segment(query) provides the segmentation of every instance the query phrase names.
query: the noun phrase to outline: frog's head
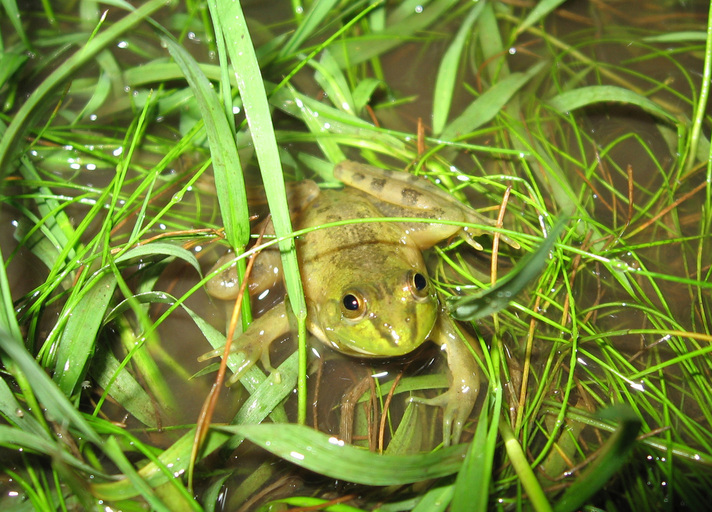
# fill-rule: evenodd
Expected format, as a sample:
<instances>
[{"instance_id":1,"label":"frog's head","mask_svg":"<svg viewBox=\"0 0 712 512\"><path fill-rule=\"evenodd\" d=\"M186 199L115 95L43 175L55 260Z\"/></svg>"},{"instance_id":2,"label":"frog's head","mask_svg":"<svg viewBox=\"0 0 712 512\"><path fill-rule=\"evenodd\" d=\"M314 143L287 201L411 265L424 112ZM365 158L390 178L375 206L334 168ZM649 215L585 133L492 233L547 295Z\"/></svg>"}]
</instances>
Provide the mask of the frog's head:
<instances>
[{"instance_id":1,"label":"frog's head","mask_svg":"<svg viewBox=\"0 0 712 512\"><path fill-rule=\"evenodd\" d=\"M368 279L355 283L347 283L333 291L338 291L319 306L317 314L323 341L343 353L368 357L392 357L407 354L424 343L433 328L438 312L437 297L425 270L410 268L384 275L378 271Z\"/></svg>"}]
</instances>

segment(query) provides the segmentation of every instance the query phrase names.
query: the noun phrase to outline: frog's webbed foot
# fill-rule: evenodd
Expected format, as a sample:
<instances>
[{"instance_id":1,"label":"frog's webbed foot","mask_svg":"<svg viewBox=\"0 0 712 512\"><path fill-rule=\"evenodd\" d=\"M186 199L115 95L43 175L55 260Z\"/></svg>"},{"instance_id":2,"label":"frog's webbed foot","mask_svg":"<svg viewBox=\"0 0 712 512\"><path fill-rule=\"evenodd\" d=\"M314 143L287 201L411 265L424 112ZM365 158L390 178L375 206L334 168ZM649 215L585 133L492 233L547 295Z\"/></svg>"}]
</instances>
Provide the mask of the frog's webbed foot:
<instances>
[{"instance_id":1,"label":"frog's webbed foot","mask_svg":"<svg viewBox=\"0 0 712 512\"><path fill-rule=\"evenodd\" d=\"M230 359L229 364L234 373L228 381L228 385L235 384L259 359L267 372L276 373L275 378L279 379L278 371L271 365L269 351L271 343L289 331L289 323L284 302L275 306L263 315L252 322L247 330L234 341L230 351ZM218 348L199 357L200 362L215 357L222 356L224 348ZM232 359L237 355L244 355L242 361L236 362Z\"/></svg>"},{"instance_id":2,"label":"frog's webbed foot","mask_svg":"<svg viewBox=\"0 0 712 512\"><path fill-rule=\"evenodd\" d=\"M236 365L229 365L233 371L233 375L227 380L227 385L232 385L245 375L246 372L259 360L261 360L266 369L270 371L274 370L269 362L269 347L262 347L254 343L243 344L238 340L233 341L234 345L231 348L229 357L234 356L243 356L242 360ZM223 355L225 349L219 348L198 357L198 360L202 362L212 358L219 357ZM265 366L265 359L268 361Z\"/></svg>"},{"instance_id":3,"label":"frog's webbed foot","mask_svg":"<svg viewBox=\"0 0 712 512\"><path fill-rule=\"evenodd\" d=\"M411 397L411 402L420 403L426 405L439 407L443 409L443 442L444 446L449 446L451 441L454 445L459 442L464 426L470 415L475 404L479 389L479 383L474 390L468 386L463 385L461 389L453 384L445 393L429 399L418 397Z\"/></svg>"},{"instance_id":4,"label":"frog's webbed foot","mask_svg":"<svg viewBox=\"0 0 712 512\"><path fill-rule=\"evenodd\" d=\"M410 398L415 402L443 408L443 445L459 442L463 428L473 409L479 393L480 385L480 370L473 356L467 346L468 342L464 336L459 333L445 311L441 311L435 330L437 337L433 341L441 345L447 356L447 360L450 373L450 385L446 392L431 399L417 398Z\"/></svg>"}]
</instances>

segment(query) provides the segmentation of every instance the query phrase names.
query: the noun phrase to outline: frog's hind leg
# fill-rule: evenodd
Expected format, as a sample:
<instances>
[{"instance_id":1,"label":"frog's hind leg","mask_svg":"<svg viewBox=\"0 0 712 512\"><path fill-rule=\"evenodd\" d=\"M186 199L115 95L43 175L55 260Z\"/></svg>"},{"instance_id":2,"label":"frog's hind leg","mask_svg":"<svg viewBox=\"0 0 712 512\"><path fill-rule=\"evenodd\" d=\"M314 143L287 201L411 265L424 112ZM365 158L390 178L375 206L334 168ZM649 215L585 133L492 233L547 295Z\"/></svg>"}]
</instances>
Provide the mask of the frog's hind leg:
<instances>
[{"instance_id":1,"label":"frog's hind leg","mask_svg":"<svg viewBox=\"0 0 712 512\"><path fill-rule=\"evenodd\" d=\"M422 249L426 249L455 235L459 235L470 245L477 250L484 249L473 237L492 233L491 228L496 226L496 222L482 215L468 205L459 201L450 194L423 177L410 174L406 172L385 170L372 166L344 160L334 168L334 176L346 184L359 190L369 196L370 200L385 217L414 217L424 219L431 219L433 223L402 223L403 227L413 241ZM515 249L519 248L519 244L505 235L500 235L501 239ZM473 224L482 227L468 226L464 227L454 224L442 224L438 222L443 220Z\"/></svg>"},{"instance_id":2,"label":"frog's hind leg","mask_svg":"<svg viewBox=\"0 0 712 512\"><path fill-rule=\"evenodd\" d=\"M280 255L278 249L264 249L257 256L249 280L249 292L251 296L256 296L267 290L272 288L282 281L282 271ZM209 295L220 300L234 300L239 293L240 286L235 261L231 266L220 272L206 283L206 288ZM229 252L220 258L211 271L216 269L235 259L235 253Z\"/></svg>"}]
</instances>

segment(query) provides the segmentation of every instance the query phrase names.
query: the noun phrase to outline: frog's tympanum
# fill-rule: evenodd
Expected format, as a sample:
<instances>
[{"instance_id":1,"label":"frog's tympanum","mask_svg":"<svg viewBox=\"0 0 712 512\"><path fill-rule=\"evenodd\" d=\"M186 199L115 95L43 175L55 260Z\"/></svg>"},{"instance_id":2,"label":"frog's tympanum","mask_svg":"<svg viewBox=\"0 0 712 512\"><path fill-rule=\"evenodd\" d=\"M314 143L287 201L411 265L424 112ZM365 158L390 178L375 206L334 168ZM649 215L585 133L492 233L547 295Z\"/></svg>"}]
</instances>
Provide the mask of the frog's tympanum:
<instances>
[{"instance_id":1,"label":"frog's tympanum","mask_svg":"<svg viewBox=\"0 0 712 512\"><path fill-rule=\"evenodd\" d=\"M444 310L430 281L421 251L455 235L460 235L476 248L482 248L471 238L485 233L481 230L437 223L376 222L345 225L312 231L297 240L297 251L308 311L307 329L326 345L343 353L363 357L385 358L408 354L428 340L440 345L446 355L451 377L449 390L434 399L417 401L444 408L444 443L458 442L464 424L473 408L480 386L479 370L468 342L462 337ZM423 178L406 173L389 171L344 160L334 168L334 176L347 186L341 190L320 190L312 181L302 182L290 199L294 228L301 229L344 220L385 217L411 217L489 225L493 223ZM245 369L267 353L270 343L290 330L285 304L281 303L253 322L250 327L236 342L238 350L247 354ZM208 292L217 298L228 299L237 295L235 272L233 267L208 282ZM505 241L516 247L515 243L503 236ZM261 264L271 270L272 264ZM264 272L275 277L275 272Z\"/></svg>"}]
</instances>

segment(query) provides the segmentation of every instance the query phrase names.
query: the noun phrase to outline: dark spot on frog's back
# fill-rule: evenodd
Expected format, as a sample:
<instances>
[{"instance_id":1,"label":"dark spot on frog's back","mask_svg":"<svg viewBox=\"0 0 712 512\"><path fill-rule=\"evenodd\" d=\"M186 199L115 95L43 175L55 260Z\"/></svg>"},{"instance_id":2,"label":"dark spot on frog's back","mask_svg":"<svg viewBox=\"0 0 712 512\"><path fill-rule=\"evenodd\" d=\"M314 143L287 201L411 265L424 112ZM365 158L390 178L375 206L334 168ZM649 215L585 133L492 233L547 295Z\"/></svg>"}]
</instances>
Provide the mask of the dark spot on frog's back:
<instances>
[{"instance_id":1,"label":"dark spot on frog's back","mask_svg":"<svg viewBox=\"0 0 712 512\"><path fill-rule=\"evenodd\" d=\"M380 192L385 186L387 182L388 181L384 178L373 178L370 185L370 189L376 192Z\"/></svg>"},{"instance_id":2,"label":"dark spot on frog's back","mask_svg":"<svg viewBox=\"0 0 712 512\"><path fill-rule=\"evenodd\" d=\"M422 194L416 190L411 188L404 188L401 193L404 205L408 205L411 206L417 204Z\"/></svg>"},{"instance_id":3,"label":"dark spot on frog's back","mask_svg":"<svg viewBox=\"0 0 712 512\"><path fill-rule=\"evenodd\" d=\"M354 183L355 182L359 182L365 179L366 176L362 173L358 172L354 172L351 177Z\"/></svg>"}]
</instances>

